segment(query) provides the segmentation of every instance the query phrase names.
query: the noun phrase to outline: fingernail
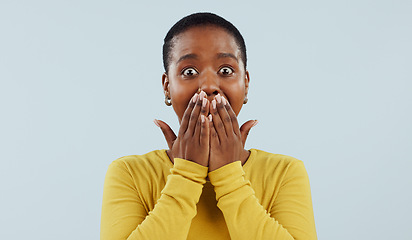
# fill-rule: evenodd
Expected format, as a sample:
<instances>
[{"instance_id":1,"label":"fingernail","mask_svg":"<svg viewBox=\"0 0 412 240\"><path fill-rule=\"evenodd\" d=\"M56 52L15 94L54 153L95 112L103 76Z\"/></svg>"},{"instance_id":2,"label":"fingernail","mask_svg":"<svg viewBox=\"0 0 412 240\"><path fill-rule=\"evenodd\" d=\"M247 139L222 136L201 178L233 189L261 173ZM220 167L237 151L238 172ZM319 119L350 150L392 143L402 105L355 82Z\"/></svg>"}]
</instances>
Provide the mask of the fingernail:
<instances>
[{"instance_id":1,"label":"fingernail","mask_svg":"<svg viewBox=\"0 0 412 240\"><path fill-rule=\"evenodd\" d=\"M258 120L255 120L252 126L253 127L257 125L258 124Z\"/></svg>"},{"instance_id":2,"label":"fingernail","mask_svg":"<svg viewBox=\"0 0 412 240\"><path fill-rule=\"evenodd\" d=\"M215 96L215 98L219 104L222 102L222 98L220 94L219 94Z\"/></svg>"},{"instance_id":3,"label":"fingernail","mask_svg":"<svg viewBox=\"0 0 412 240\"><path fill-rule=\"evenodd\" d=\"M212 115L210 115L212 114L208 115L208 118L211 123L212 121Z\"/></svg>"},{"instance_id":4,"label":"fingernail","mask_svg":"<svg viewBox=\"0 0 412 240\"><path fill-rule=\"evenodd\" d=\"M206 95L207 94L203 91L201 91L201 93L199 95L200 98L204 98Z\"/></svg>"},{"instance_id":5,"label":"fingernail","mask_svg":"<svg viewBox=\"0 0 412 240\"><path fill-rule=\"evenodd\" d=\"M212 103L212 108L215 109L216 109L216 101L214 98L211 103Z\"/></svg>"},{"instance_id":6,"label":"fingernail","mask_svg":"<svg viewBox=\"0 0 412 240\"><path fill-rule=\"evenodd\" d=\"M203 115L201 115L201 120L203 124L205 121L205 116Z\"/></svg>"},{"instance_id":7,"label":"fingernail","mask_svg":"<svg viewBox=\"0 0 412 240\"><path fill-rule=\"evenodd\" d=\"M227 105L227 101L222 95L222 99L223 105Z\"/></svg>"},{"instance_id":8,"label":"fingernail","mask_svg":"<svg viewBox=\"0 0 412 240\"><path fill-rule=\"evenodd\" d=\"M205 98L203 98L202 103L202 107L205 108L208 100Z\"/></svg>"},{"instance_id":9,"label":"fingernail","mask_svg":"<svg viewBox=\"0 0 412 240\"><path fill-rule=\"evenodd\" d=\"M199 95L196 93L195 94L192 98L192 102L195 103L197 100Z\"/></svg>"},{"instance_id":10,"label":"fingernail","mask_svg":"<svg viewBox=\"0 0 412 240\"><path fill-rule=\"evenodd\" d=\"M153 121L156 126L159 127L160 127L160 126L157 120L155 118Z\"/></svg>"}]
</instances>

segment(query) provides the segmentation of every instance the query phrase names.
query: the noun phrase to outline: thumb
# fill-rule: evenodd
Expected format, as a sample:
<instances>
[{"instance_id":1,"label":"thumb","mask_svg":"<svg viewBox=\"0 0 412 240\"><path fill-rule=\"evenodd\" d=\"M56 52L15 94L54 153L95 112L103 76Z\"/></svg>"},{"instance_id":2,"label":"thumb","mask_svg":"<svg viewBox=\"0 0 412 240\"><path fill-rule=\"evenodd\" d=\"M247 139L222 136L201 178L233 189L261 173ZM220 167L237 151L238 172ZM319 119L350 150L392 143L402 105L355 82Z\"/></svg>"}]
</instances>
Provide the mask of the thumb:
<instances>
[{"instance_id":1,"label":"thumb","mask_svg":"<svg viewBox=\"0 0 412 240\"><path fill-rule=\"evenodd\" d=\"M162 131L163 133L169 148L170 149L172 149L173 144L176 139L177 138L175 134L168 124L160 120L155 119L154 121L155 125L159 127Z\"/></svg>"},{"instance_id":2,"label":"thumb","mask_svg":"<svg viewBox=\"0 0 412 240\"><path fill-rule=\"evenodd\" d=\"M249 120L242 125L240 129L242 143L244 147L245 145L245 143L250 130L252 130L250 129L258 124L258 120Z\"/></svg>"}]
</instances>

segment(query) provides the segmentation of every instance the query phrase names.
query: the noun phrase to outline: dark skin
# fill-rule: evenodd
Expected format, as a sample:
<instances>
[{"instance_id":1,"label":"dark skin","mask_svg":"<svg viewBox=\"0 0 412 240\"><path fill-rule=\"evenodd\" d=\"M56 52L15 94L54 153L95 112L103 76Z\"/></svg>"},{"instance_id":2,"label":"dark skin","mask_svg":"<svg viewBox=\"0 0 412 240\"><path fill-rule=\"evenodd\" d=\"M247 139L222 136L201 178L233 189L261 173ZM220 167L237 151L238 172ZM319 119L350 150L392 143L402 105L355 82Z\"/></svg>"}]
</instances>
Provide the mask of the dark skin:
<instances>
[{"instance_id":1,"label":"dark skin","mask_svg":"<svg viewBox=\"0 0 412 240\"><path fill-rule=\"evenodd\" d=\"M165 95L171 98L172 105L179 119L180 127L177 137L166 122L155 120L156 125L161 128L169 147L168 154L172 162L174 158L183 158L207 167L212 171L236 161L241 161L243 166L250 154L244 147L247 136L251 128L257 124L257 120L249 120L239 128L237 117L243 105L244 100L247 95L249 84L249 76L240 57L240 50L233 37L221 28L212 26L190 28L174 38L174 45L171 52L171 59L168 72L163 74L162 82Z\"/></svg>"}]
</instances>

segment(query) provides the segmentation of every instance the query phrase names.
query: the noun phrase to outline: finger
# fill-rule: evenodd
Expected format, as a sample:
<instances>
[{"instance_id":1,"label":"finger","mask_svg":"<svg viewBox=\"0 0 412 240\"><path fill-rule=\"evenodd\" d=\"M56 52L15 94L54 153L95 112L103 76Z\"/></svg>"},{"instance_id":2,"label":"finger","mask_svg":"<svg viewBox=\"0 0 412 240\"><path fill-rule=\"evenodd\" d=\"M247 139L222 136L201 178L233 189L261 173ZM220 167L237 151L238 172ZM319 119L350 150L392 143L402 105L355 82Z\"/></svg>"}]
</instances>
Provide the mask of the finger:
<instances>
[{"instance_id":1,"label":"finger","mask_svg":"<svg viewBox=\"0 0 412 240\"><path fill-rule=\"evenodd\" d=\"M212 150L215 147L220 145L219 137L215 127L214 126L214 119L215 115L209 115L210 120L209 128L210 126L210 146Z\"/></svg>"},{"instance_id":2,"label":"finger","mask_svg":"<svg viewBox=\"0 0 412 240\"><path fill-rule=\"evenodd\" d=\"M233 128L232 124L231 119L226 109L226 105L228 104L225 98L219 94L216 96L217 104L217 110L222 121L225 129L226 135L228 136L231 134L233 134Z\"/></svg>"},{"instance_id":3,"label":"finger","mask_svg":"<svg viewBox=\"0 0 412 240\"><path fill-rule=\"evenodd\" d=\"M201 116L201 120L200 137L200 146L205 147L209 147L210 129L210 121L206 116L202 115Z\"/></svg>"},{"instance_id":4,"label":"finger","mask_svg":"<svg viewBox=\"0 0 412 240\"><path fill-rule=\"evenodd\" d=\"M222 98L223 103L224 101L224 105L229 116L230 116L231 122L233 128L233 132L238 136L240 136L241 135L239 129L239 125L237 119L237 117L235 113L230 105L230 104L223 96Z\"/></svg>"},{"instance_id":5,"label":"finger","mask_svg":"<svg viewBox=\"0 0 412 240\"><path fill-rule=\"evenodd\" d=\"M201 113L198 117L197 124L194 131L194 136L193 134L194 139L199 140L200 142L202 123L203 119L202 116L205 117L205 115L203 113L206 113L206 110L208 106L208 100L205 98L202 99L202 104L200 112L202 112Z\"/></svg>"},{"instance_id":6,"label":"finger","mask_svg":"<svg viewBox=\"0 0 412 240\"><path fill-rule=\"evenodd\" d=\"M183 136L186 131L187 130L193 108L194 108L199 97L199 96L196 92L189 102L188 106L185 111L183 116L182 119L178 135L181 136Z\"/></svg>"},{"instance_id":7,"label":"finger","mask_svg":"<svg viewBox=\"0 0 412 240\"><path fill-rule=\"evenodd\" d=\"M170 149L172 149L173 143L176 139L177 138L175 134L168 124L160 120L156 120L155 118L154 122L162 131L163 133L169 148Z\"/></svg>"},{"instance_id":8,"label":"finger","mask_svg":"<svg viewBox=\"0 0 412 240\"><path fill-rule=\"evenodd\" d=\"M224 138L228 138L227 137L224 125L220 117L218 110L218 104L215 97L215 99L213 99L211 105L210 110L212 118L212 121L214 129L218 135L221 141L222 139L222 142ZM222 103L219 104L222 105Z\"/></svg>"},{"instance_id":9,"label":"finger","mask_svg":"<svg viewBox=\"0 0 412 240\"><path fill-rule=\"evenodd\" d=\"M189 136L194 136L196 125L200 119L198 118L200 117L199 115L202 105L204 97L206 94L203 92L201 92L197 100L190 116L188 126L185 133L191 135Z\"/></svg>"},{"instance_id":10,"label":"finger","mask_svg":"<svg viewBox=\"0 0 412 240\"><path fill-rule=\"evenodd\" d=\"M258 120L249 120L242 125L240 129L241 138L243 146L245 146L245 143L248 135L252 127L256 126L258 122Z\"/></svg>"}]
</instances>

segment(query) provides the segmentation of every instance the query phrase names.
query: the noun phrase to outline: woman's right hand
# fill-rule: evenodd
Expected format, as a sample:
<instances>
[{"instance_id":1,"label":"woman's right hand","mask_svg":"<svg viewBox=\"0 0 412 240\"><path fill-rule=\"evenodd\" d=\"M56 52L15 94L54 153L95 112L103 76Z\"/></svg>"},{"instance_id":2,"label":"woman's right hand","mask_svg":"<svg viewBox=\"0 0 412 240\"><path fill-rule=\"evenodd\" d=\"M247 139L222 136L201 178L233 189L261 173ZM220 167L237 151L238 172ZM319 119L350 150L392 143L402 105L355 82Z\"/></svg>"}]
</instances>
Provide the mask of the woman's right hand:
<instances>
[{"instance_id":1,"label":"woman's right hand","mask_svg":"<svg viewBox=\"0 0 412 240\"><path fill-rule=\"evenodd\" d=\"M180 158L191 161L207 167L209 160L209 140L210 130L209 121L204 114L209 107L209 102L206 97L206 93L202 91L200 94L196 93L190 101L182 119L178 135L177 137L168 124L160 120L154 120L156 125L161 128L169 147L168 155L174 163L174 158Z\"/></svg>"}]
</instances>

